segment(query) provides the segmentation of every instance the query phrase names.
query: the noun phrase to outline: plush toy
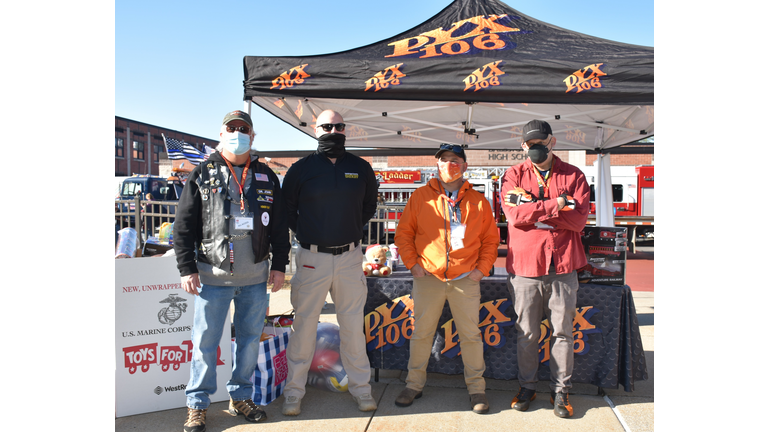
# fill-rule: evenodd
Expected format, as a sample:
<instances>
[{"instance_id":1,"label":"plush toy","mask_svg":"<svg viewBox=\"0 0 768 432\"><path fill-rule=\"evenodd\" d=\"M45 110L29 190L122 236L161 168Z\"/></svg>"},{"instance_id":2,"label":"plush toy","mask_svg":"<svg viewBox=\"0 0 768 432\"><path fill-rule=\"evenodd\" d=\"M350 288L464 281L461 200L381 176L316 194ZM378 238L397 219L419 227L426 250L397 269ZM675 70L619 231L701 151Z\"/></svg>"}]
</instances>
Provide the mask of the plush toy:
<instances>
[{"instance_id":1,"label":"plush toy","mask_svg":"<svg viewBox=\"0 0 768 432\"><path fill-rule=\"evenodd\" d=\"M365 256L366 260L363 264L363 269L365 276L390 276L392 272L391 268L386 265L387 259L388 247L376 244L374 245L370 245L366 250Z\"/></svg>"}]
</instances>

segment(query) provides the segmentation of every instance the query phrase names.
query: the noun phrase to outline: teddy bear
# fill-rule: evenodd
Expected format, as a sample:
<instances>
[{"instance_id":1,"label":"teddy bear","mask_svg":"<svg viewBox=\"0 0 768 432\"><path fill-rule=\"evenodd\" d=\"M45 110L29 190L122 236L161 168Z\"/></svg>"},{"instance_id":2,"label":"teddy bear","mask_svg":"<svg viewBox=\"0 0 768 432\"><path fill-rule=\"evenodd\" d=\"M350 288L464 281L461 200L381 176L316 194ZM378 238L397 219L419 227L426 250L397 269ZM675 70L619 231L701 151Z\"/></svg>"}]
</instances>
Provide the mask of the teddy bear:
<instances>
[{"instance_id":1,"label":"teddy bear","mask_svg":"<svg viewBox=\"0 0 768 432\"><path fill-rule=\"evenodd\" d=\"M386 265L387 259L388 247L375 244L376 245L371 245L366 249L365 256L366 260L363 264L363 269L365 276L390 276L392 272L392 269Z\"/></svg>"}]
</instances>

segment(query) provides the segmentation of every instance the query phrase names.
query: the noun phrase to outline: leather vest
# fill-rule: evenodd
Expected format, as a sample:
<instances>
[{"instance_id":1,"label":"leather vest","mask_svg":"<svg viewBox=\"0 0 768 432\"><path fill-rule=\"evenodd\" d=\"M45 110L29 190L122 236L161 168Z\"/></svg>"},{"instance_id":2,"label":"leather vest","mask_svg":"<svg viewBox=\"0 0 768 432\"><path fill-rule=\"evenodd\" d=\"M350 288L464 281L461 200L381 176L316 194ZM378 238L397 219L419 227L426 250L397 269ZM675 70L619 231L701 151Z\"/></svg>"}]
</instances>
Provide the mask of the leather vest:
<instances>
[{"instance_id":1,"label":"leather vest","mask_svg":"<svg viewBox=\"0 0 768 432\"><path fill-rule=\"evenodd\" d=\"M228 186L232 175L226 164L210 160L202 163L201 172L195 181L200 191L202 202L202 239L197 259L224 270L229 270L229 245L231 238L230 229L231 219L240 213L239 201L234 201L229 197ZM249 170L251 181L243 192L248 205L247 209L254 215L253 228L250 236L256 263L263 261L269 257L272 213L275 190L280 186L274 183L266 172L267 168L257 160L252 160Z\"/></svg>"}]
</instances>

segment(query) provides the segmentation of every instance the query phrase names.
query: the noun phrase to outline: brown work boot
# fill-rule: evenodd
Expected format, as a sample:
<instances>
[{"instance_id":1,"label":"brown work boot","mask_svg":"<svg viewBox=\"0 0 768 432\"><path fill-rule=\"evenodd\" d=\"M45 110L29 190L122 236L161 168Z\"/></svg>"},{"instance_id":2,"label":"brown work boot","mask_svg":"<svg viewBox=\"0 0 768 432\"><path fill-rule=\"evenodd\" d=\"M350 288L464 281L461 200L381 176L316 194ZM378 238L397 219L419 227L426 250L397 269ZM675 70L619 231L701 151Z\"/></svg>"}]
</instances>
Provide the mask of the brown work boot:
<instances>
[{"instance_id":1,"label":"brown work boot","mask_svg":"<svg viewBox=\"0 0 768 432\"><path fill-rule=\"evenodd\" d=\"M398 396L395 400L395 406L405 407L409 406L413 403L414 399L418 399L422 396L422 392L411 389L406 387Z\"/></svg>"},{"instance_id":2,"label":"brown work boot","mask_svg":"<svg viewBox=\"0 0 768 432\"><path fill-rule=\"evenodd\" d=\"M481 393L477 394L470 394L470 403L472 407L472 411L479 414L486 414L489 410L489 405L485 393Z\"/></svg>"},{"instance_id":3,"label":"brown work boot","mask_svg":"<svg viewBox=\"0 0 768 432\"><path fill-rule=\"evenodd\" d=\"M205 425L206 415L207 409L194 409L188 407L188 417L184 425L184 432L205 432Z\"/></svg>"},{"instance_id":4,"label":"brown work boot","mask_svg":"<svg viewBox=\"0 0 768 432\"><path fill-rule=\"evenodd\" d=\"M234 401L230 399L229 407L228 411L230 415L235 416L242 414L248 422L258 422L266 419L266 413L260 407L256 406L252 399L248 399L240 401Z\"/></svg>"}]
</instances>

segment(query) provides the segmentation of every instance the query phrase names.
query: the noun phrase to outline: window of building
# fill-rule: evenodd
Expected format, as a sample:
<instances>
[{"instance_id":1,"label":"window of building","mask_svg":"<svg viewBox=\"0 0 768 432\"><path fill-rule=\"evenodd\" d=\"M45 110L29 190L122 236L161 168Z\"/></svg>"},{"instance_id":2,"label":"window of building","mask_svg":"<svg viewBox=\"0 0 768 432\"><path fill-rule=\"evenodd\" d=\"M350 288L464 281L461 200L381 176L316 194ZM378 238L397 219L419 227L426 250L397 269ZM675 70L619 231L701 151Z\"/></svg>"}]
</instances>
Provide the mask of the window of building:
<instances>
[{"instance_id":1,"label":"window of building","mask_svg":"<svg viewBox=\"0 0 768 432\"><path fill-rule=\"evenodd\" d=\"M142 160L144 160L144 144L143 142L133 141L133 159Z\"/></svg>"},{"instance_id":2,"label":"window of building","mask_svg":"<svg viewBox=\"0 0 768 432\"><path fill-rule=\"evenodd\" d=\"M121 158L125 157L124 156L124 148L123 139L121 138L115 138L115 156Z\"/></svg>"},{"instance_id":3,"label":"window of building","mask_svg":"<svg viewBox=\"0 0 768 432\"><path fill-rule=\"evenodd\" d=\"M164 152L164 146L160 145L153 145L153 160L155 163L159 163L160 155L160 154Z\"/></svg>"}]
</instances>

